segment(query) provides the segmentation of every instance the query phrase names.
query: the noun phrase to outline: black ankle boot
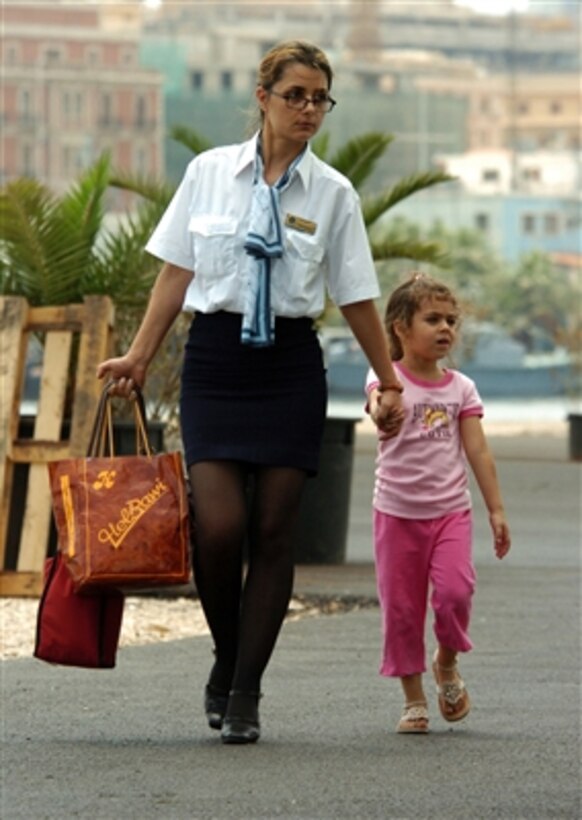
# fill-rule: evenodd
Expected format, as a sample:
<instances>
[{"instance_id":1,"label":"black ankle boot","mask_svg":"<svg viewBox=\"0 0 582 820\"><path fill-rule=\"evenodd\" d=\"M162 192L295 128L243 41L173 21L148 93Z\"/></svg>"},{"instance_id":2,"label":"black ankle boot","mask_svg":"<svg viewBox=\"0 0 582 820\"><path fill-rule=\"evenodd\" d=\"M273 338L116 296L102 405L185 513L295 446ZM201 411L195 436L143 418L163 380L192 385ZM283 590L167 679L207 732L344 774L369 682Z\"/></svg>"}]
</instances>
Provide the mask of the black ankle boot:
<instances>
[{"instance_id":1,"label":"black ankle boot","mask_svg":"<svg viewBox=\"0 0 582 820\"><path fill-rule=\"evenodd\" d=\"M258 709L258 702L261 695L255 692L244 692L233 690L229 694L228 704L222 725L221 738L224 744L244 744L256 742L260 736L260 729Z\"/></svg>"},{"instance_id":2,"label":"black ankle boot","mask_svg":"<svg viewBox=\"0 0 582 820\"><path fill-rule=\"evenodd\" d=\"M229 699L229 694L218 689L211 684L207 684L204 691L204 707L209 727L219 731L222 727Z\"/></svg>"}]
</instances>

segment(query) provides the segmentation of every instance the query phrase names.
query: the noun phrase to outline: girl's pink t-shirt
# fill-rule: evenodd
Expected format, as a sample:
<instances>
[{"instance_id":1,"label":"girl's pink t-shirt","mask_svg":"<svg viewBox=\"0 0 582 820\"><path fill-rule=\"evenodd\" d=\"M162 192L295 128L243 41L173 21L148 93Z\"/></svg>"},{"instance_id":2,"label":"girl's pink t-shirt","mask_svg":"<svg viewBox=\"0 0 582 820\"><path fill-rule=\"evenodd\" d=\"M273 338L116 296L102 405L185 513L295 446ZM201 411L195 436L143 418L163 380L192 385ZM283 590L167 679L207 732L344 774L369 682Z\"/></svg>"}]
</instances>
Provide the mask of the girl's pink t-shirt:
<instances>
[{"instance_id":1,"label":"girl's pink t-shirt","mask_svg":"<svg viewBox=\"0 0 582 820\"><path fill-rule=\"evenodd\" d=\"M458 371L447 370L439 382L424 381L414 376L396 361L394 366L404 387L403 404L406 414L401 430L396 437L378 441L373 506L381 512L403 518L428 519L472 508L468 483L467 464L460 436L460 419L470 416L483 416L483 405L474 382ZM378 384L378 376L370 369L366 382L366 391L370 390Z\"/></svg>"}]
</instances>

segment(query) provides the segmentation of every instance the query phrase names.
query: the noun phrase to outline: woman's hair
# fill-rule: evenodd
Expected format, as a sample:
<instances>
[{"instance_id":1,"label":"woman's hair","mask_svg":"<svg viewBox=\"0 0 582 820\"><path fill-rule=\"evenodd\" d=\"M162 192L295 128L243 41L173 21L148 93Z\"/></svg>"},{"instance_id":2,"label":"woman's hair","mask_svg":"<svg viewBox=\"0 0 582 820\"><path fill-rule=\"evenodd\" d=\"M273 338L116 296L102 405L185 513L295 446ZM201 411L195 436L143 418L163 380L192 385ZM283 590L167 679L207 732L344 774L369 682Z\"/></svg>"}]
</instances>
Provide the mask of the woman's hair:
<instances>
[{"instance_id":1,"label":"woman's hair","mask_svg":"<svg viewBox=\"0 0 582 820\"><path fill-rule=\"evenodd\" d=\"M456 310L460 312L460 307L458 301L449 287L429 276L415 271L411 273L409 279L395 289L390 296L385 310L384 321L390 344L391 357L395 361L401 360L404 354L401 343L394 329L394 323L399 320L405 327L410 328L415 314L427 299L435 299L450 302Z\"/></svg>"},{"instance_id":2,"label":"woman's hair","mask_svg":"<svg viewBox=\"0 0 582 820\"><path fill-rule=\"evenodd\" d=\"M298 63L321 71L326 75L329 90L331 89L333 74L329 61L323 51L313 44L300 40L292 40L279 43L266 53L259 66L257 80L257 85L269 90L280 80L288 65Z\"/></svg>"},{"instance_id":3,"label":"woman's hair","mask_svg":"<svg viewBox=\"0 0 582 820\"><path fill-rule=\"evenodd\" d=\"M269 50L264 56L258 68L257 85L269 91L280 80L289 65L297 63L322 71L326 77L329 91L332 85L333 73L327 57L323 51L313 44L300 40L292 40L279 43ZM254 126L263 119L263 112L253 112L251 125Z\"/></svg>"}]
</instances>

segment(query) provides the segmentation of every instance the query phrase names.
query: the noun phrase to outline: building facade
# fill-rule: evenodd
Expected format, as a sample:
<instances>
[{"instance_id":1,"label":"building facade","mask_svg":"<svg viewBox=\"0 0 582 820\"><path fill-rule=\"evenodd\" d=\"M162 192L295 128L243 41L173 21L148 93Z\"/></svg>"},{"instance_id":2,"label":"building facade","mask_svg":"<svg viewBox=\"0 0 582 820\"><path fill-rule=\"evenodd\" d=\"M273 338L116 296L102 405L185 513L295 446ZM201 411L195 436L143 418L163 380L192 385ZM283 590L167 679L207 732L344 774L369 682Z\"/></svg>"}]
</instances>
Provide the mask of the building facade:
<instances>
[{"instance_id":1,"label":"building facade","mask_svg":"<svg viewBox=\"0 0 582 820\"><path fill-rule=\"evenodd\" d=\"M498 193L488 195L465 192L449 185L430 192L421 192L415 195L411 202L405 201L392 208L389 219L402 218L428 229L436 223L441 223L451 230L464 228L478 230L485 235L491 247L507 262L514 263L525 254L536 251L551 255L558 254L580 258L582 251L582 202L579 195L551 195L519 193L504 194Z\"/></svg>"},{"instance_id":2,"label":"building facade","mask_svg":"<svg viewBox=\"0 0 582 820\"><path fill-rule=\"evenodd\" d=\"M3 75L0 93L0 114L2 125L0 140L0 180L4 183L16 177L36 177L57 192L66 188L75 177L104 151L110 151L113 166L123 171L146 175L161 175L164 169L163 150L164 114L161 75L140 65L139 52L140 20L131 4L102 5L25 4L3 0L3 37L0 45Z\"/></svg>"},{"instance_id":3,"label":"building facade","mask_svg":"<svg viewBox=\"0 0 582 820\"><path fill-rule=\"evenodd\" d=\"M582 86L579 72L554 72L535 75L522 73L498 74L468 74L464 77L452 76L424 75L417 80L418 90L430 94L458 95L467 100L466 143L470 150L508 148L523 151L544 149L577 151L582 149Z\"/></svg>"}]
</instances>

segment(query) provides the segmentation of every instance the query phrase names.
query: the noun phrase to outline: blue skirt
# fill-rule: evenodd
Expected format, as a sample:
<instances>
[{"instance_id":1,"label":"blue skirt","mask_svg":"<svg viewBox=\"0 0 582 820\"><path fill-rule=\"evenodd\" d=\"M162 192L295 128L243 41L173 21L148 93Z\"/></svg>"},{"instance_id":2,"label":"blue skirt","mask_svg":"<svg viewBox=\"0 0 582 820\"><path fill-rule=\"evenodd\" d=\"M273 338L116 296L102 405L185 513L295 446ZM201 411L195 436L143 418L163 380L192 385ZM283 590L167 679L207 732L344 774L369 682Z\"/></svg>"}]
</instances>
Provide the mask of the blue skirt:
<instances>
[{"instance_id":1,"label":"blue skirt","mask_svg":"<svg viewBox=\"0 0 582 820\"><path fill-rule=\"evenodd\" d=\"M251 466L274 466L298 468L313 476L317 471L327 405L327 387L321 347L311 319L276 318L275 343L272 347L255 348L240 344L241 315L217 311L212 314L195 314L186 343L181 385L180 415L186 462L188 466L200 461L223 460L241 462Z\"/></svg>"}]
</instances>

